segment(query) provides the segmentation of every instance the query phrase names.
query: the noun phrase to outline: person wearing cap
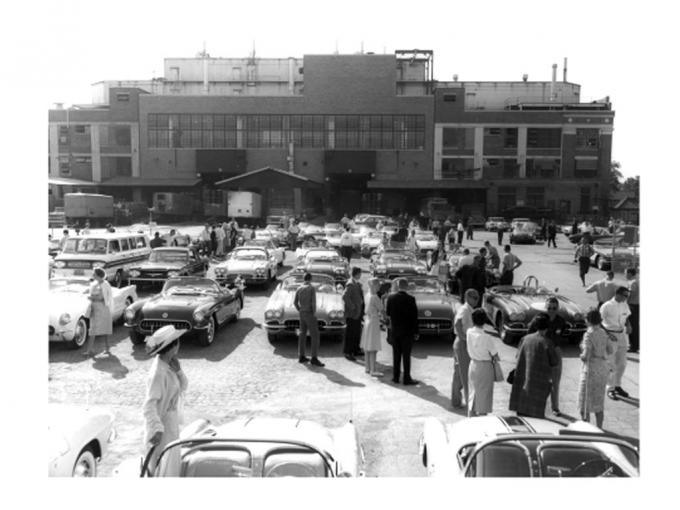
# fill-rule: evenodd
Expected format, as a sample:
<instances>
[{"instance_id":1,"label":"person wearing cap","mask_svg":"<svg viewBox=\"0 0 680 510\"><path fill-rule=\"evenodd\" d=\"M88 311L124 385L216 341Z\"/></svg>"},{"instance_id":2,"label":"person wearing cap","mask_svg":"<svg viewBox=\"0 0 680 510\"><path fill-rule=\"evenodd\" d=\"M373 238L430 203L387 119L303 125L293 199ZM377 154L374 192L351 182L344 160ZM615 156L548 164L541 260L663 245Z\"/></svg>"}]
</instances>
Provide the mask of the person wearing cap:
<instances>
[{"instance_id":1,"label":"person wearing cap","mask_svg":"<svg viewBox=\"0 0 680 510\"><path fill-rule=\"evenodd\" d=\"M159 329L146 340L146 351L149 356L155 356L147 379L146 394L143 406L143 413L145 424L144 444L145 450L155 445L148 468L153 471L160 455L166 446L179 438L181 401L189 383L177 358L179 347L179 337L187 330L178 330L172 324ZM159 476L179 476L180 466L180 448L173 448L163 455L159 472Z\"/></svg>"},{"instance_id":2,"label":"person wearing cap","mask_svg":"<svg viewBox=\"0 0 680 510\"><path fill-rule=\"evenodd\" d=\"M112 334L112 321L113 305L112 290L110 285L106 279L106 272L100 267L94 269L93 276L93 280L89 288L88 300L90 300L89 311L89 334L87 348L83 356L94 356L94 344L97 337L103 337L105 344L105 350L106 354L110 354L108 340L108 336Z\"/></svg>"}]
</instances>

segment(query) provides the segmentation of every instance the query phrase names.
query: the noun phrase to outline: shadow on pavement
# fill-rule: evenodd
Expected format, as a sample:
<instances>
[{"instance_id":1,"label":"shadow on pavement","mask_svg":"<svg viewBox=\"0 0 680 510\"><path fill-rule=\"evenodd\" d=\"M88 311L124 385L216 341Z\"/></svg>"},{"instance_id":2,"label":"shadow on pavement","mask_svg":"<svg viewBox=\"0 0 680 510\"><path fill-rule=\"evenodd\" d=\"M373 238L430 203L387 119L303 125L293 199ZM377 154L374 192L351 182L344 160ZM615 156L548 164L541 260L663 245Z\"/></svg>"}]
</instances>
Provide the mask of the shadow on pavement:
<instances>
[{"instance_id":1,"label":"shadow on pavement","mask_svg":"<svg viewBox=\"0 0 680 510\"><path fill-rule=\"evenodd\" d=\"M406 386L401 383L394 383L392 380L392 367L384 367L390 370L380 370L385 374L383 378L378 379L379 381L389 385L435 404L452 413L467 417L467 408L456 408L452 407L450 399L439 392L435 387L421 381L415 386ZM418 381L418 374L411 374Z\"/></svg>"},{"instance_id":2,"label":"shadow on pavement","mask_svg":"<svg viewBox=\"0 0 680 510\"><path fill-rule=\"evenodd\" d=\"M421 337L414 344L412 349L411 356L418 359L425 359L430 356L447 357L452 357L453 355L452 342L434 337ZM391 346L387 345L390 349L391 352Z\"/></svg>"},{"instance_id":3,"label":"shadow on pavement","mask_svg":"<svg viewBox=\"0 0 680 510\"><path fill-rule=\"evenodd\" d=\"M51 342L49 346L48 359L49 363L77 363L89 360L81 354L86 351L86 345L78 349L70 349L66 343L56 342ZM114 347L122 341L128 340L128 330L123 326L114 326L112 335L109 335L108 341L110 349ZM104 346L103 340L95 340L94 349L95 353L103 352Z\"/></svg>"},{"instance_id":4,"label":"shadow on pavement","mask_svg":"<svg viewBox=\"0 0 680 510\"><path fill-rule=\"evenodd\" d=\"M304 365L310 372L316 372L320 373L326 377L329 381L340 385L352 387L365 387L365 384L353 381L347 378L343 375L338 372L329 369L324 367L317 367L306 362Z\"/></svg>"},{"instance_id":5,"label":"shadow on pavement","mask_svg":"<svg viewBox=\"0 0 680 510\"><path fill-rule=\"evenodd\" d=\"M97 370L109 373L112 375L113 379L124 379L129 371L120 361L119 358L114 355L99 354L94 360L92 367Z\"/></svg>"},{"instance_id":6,"label":"shadow on pavement","mask_svg":"<svg viewBox=\"0 0 680 510\"><path fill-rule=\"evenodd\" d=\"M242 318L235 323L224 324L217 330L215 338L212 344L208 347L203 347L193 338L189 337L182 342L178 356L181 359L203 359L214 362L218 362L224 359L238 347L256 326L256 322L249 318Z\"/></svg>"},{"instance_id":7,"label":"shadow on pavement","mask_svg":"<svg viewBox=\"0 0 680 510\"><path fill-rule=\"evenodd\" d=\"M296 335L279 335L275 341L269 341L274 349L273 353L288 359L298 359L298 339ZM342 346L342 340L334 337L328 337L322 336L319 348L319 358L323 360L323 358L334 358L343 357ZM305 349L307 357L311 355L311 341L308 336Z\"/></svg>"}]
</instances>

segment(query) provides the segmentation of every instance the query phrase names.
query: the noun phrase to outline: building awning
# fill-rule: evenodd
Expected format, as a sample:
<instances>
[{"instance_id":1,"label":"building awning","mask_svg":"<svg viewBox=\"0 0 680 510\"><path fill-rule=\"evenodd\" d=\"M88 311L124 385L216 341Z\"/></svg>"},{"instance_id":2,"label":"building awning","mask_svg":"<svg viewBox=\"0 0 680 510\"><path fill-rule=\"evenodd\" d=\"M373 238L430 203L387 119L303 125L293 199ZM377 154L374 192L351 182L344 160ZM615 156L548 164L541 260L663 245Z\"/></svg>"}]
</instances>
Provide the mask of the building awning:
<instances>
[{"instance_id":1,"label":"building awning","mask_svg":"<svg viewBox=\"0 0 680 510\"><path fill-rule=\"evenodd\" d=\"M166 179L150 178L128 177L119 176L99 183L100 186L107 187L153 187L157 188L170 187L194 187L202 181L200 179L192 178L176 178Z\"/></svg>"},{"instance_id":2,"label":"building awning","mask_svg":"<svg viewBox=\"0 0 680 510\"><path fill-rule=\"evenodd\" d=\"M76 179L67 178L59 177L48 177L48 185L71 186L97 186L98 184L94 182L87 181Z\"/></svg>"},{"instance_id":3,"label":"building awning","mask_svg":"<svg viewBox=\"0 0 680 510\"><path fill-rule=\"evenodd\" d=\"M367 188L372 189L485 189L489 187L488 181L484 180L477 180L471 179L467 180L449 179L441 180L369 180L367 183Z\"/></svg>"},{"instance_id":4,"label":"building awning","mask_svg":"<svg viewBox=\"0 0 680 510\"><path fill-rule=\"evenodd\" d=\"M258 180L263 183L271 180L278 181L282 180L287 182L294 186L301 187L312 187L321 186L321 184L306 177L279 169L271 167L266 167L255 170L239 175L218 181L214 184L217 186L228 187L238 185L243 185L247 183L252 184L259 184Z\"/></svg>"}]
</instances>

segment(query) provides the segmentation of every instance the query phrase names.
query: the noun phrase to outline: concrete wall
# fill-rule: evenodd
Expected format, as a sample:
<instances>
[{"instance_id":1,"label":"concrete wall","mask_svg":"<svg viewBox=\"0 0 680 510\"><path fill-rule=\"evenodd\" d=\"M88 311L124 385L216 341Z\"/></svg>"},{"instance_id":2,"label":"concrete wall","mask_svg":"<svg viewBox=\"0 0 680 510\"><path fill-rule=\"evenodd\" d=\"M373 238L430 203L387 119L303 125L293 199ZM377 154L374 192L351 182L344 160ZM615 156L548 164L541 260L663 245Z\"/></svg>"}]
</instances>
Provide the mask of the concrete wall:
<instances>
[{"instance_id":1,"label":"concrete wall","mask_svg":"<svg viewBox=\"0 0 680 510\"><path fill-rule=\"evenodd\" d=\"M483 109L503 109L507 104L528 103L545 103L550 102L550 94L551 82L528 82L519 81L515 82L439 82L436 88L465 88L465 100L466 108L472 110ZM580 103L580 85L558 81L555 85L556 103Z\"/></svg>"}]
</instances>

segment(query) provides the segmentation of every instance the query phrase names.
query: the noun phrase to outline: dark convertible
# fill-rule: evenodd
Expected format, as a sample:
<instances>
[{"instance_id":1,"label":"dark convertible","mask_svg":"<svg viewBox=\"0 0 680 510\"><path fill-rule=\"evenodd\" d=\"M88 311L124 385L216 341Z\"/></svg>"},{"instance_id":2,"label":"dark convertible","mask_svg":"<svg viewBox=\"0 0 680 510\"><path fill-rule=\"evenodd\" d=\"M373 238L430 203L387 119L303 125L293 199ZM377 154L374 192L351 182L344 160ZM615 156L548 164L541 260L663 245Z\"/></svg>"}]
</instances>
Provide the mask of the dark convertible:
<instances>
[{"instance_id":1,"label":"dark convertible","mask_svg":"<svg viewBox=\"0 0 680 510\"><path fill-rule=\"evenodd\" d=\"M201 346L208 346L213 343L217 328L226 322L238 320L243 306L243 293L240 284L232 288L221 287L212 279L200 277L176 277L168 279L160 293L146 300L136 301L124 311L125 324L130 330L130 338L133 344L142 344L146 336L151 335L158 329L167 325L172 325L179 329L187 330L190 335L196 336Z\"/></svg>"}]
</instances>

